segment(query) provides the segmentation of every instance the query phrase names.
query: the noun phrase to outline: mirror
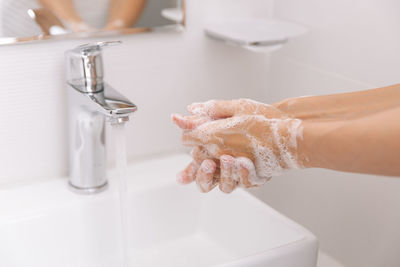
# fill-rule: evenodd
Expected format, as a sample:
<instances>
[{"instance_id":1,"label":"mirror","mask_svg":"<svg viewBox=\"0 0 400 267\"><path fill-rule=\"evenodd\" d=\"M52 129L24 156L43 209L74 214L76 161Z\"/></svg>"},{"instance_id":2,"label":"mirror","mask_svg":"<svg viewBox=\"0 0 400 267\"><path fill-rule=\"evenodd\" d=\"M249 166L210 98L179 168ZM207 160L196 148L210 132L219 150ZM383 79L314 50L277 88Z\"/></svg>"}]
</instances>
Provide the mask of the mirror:
<instances>
[{"instance_id":1,"label":"mirror","mask_svg":"<svg viewBox=\"0 0 400 267\"><path fill-rule=\"evenodd\" d=\"M150 30L155 27L162 27L172 25L178 26L184 24L184 0L0 0L0 44L6 44L23 42L53 38L64 38L106 36L118 34L131 34Z\"/></svg>"}]
</instances>

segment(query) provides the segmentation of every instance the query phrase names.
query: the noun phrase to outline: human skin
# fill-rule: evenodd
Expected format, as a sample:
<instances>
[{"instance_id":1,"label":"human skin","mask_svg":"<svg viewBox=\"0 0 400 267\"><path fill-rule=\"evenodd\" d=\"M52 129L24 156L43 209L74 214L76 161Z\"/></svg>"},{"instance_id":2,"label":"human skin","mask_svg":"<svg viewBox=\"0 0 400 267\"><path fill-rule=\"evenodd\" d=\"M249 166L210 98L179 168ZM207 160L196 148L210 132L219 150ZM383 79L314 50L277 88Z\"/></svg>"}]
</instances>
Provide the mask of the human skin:
<instances>
[{"instance_id":1,"label":"human skin","mask_svg":"<svg viewBox=\"0 0 400 267\"><path fill-rule=\"evenodd\" d=\"M400 84L374 89L348 93L340 94L316 96L296 98L287 99L272 105L277 108L277 109L291 117L295 117L303 120L318 119L324 120L335 119L347 119L361 117L366 115L398 106L400 103Z\"/></svg>"},{"instance_id":2,"label":"human skin","mask_svg":"<svg viewBox=\"0 0 400 267\"><path fill-rule=\"evenodd\" d=\"M147 1L148 0L111 0L110 5L108 20L106 25L104 29L107 30L113 30L127 28L131 27L138 19L140 16Z\"/></svg>"},{"instance_id":3,"label":"human skin","mask_svg":"<svg viewBox=\"0 0 400 267\"><path fill-rule=\"evenodd\" d=\"M86 24L78 14L75 8L74 4L72 0L39 0L42 6L47 8L53 12L56 16L60 18L68 24L68 27L77 32L90 30L92 28L87 24Z\"/></svg>"},{"instance_id":4,"label":"human skin","mask_svg":"<svg viewBox=\"0 0 400 267\"><path fill-rule=\"evenodd\" d=\"M108 19L104 30L113 30L131 27L137 20L140 16L147 1L148 0L110 0L110 3ZM73 0L39 0L42 5L43 6L49 9L56 15L67 23L70 28L74 31L83 31L90 30L93 28L83 21L76 10L74 5Z\"/></svg>"},{"instance_id":5,"label":"human skin","mask_svg":"<svg viewBox=\"0 0 400 267\"><path fill-rule=\"evenodd\" d=\"M225 154L222 149L216 154L211 153L204 147L210 144L204 146L196 146L192 152L193 160L186 169L178 174L178 182L186 184L195 180L199 188L203 192L207 192L217 185L219 185L220 190L226 193L230 193L238 184L244 187L253 187L264 183L271 178L265 174L263 178L256 174L254 165L249 159L255 159L250 157L248 151L243 151L239 153L232 153L227 150ZM204 123L209 122L221 123L220 127L224 127L223 125L225 121L215 121L219 118L232 117L233 113L237 115L243 115L261 113L268 114L271 118L281 116L281 112L272 106L245 99L225 102L217 102L217 104L222 104L220 108L216 106L212 109L204 110L205 114L195 114L196 112L191 109L193 116L181 116L175 113L172 117L173 122L186 132L193 131ZM206 177L202 177L203 172L197 173L198 169L202 167L202 162L205 160L209 161L208 165L212 165L211 160L216 165L214 178L212 181L213 175L209 175ZM233 182L232 176L236 176L238 183ZM243 127L238 127L237 130L243 129ZM258 130L253 132L258 135ZM243 139L240 141L250 142ZM241 139L239 134L237 137ZM268 125L263 126L268 127Z\"/></svg>"},{"instance_id":6,"label":"human skin","mask_svg":"<svg viewBox=\"0 0 400 267\"><path fill-rule=\"evenodd\" d=\"M301 162L304 166L310 168L314 167L349 172L394 176L400 176L400 123L398 122L400 117L400 106L383 110L353 119L346 119L331 121L324 121L304 122L303 139L299 144L298 149L298 153L303 153L308 160Z\"/></svg>"},{"instance_id":7,"label":"human skin","mask_svg":"<svg viewBox=\"0 0 400 267\"><path fill-rule=\"evenodd\" d=\"M288 99L272 105L273 109L267 105L263 108L243 109L243 100L219 101L192 104L189 108L194 116L176 118L174 122L184 130L183 139L186 144L203 148L208 145L199 136L198 127L209 127L203 124L210 124L209 120L218 120L222 121L237 116L243 116L247 111L250 116L261 115L267 118L273 117L285 120L297 118L302 120L303 134L297 138L297 146L293 153L301 166L305 168L317 167L343 171L396 176L400 176L400 142L397 137L400 136L400 124L395 122L400 116L400 85L390 86L390 87L345 94ZM229 153L233 156L239 151L248 150L248 143L235 142L236 147L228 146L230 151L226 152L226 144L221 145L220 154ZM226 140L230 138L227 129L220 127L215 134L221 140ZM265 129L259 127L261 132L255 134L260 136ZM246 156L251 159L251 153L242 156ZM219 155L214 155L216 163ZM215 139L210 141L216 143Z\"/></svg>"}]
</instances>

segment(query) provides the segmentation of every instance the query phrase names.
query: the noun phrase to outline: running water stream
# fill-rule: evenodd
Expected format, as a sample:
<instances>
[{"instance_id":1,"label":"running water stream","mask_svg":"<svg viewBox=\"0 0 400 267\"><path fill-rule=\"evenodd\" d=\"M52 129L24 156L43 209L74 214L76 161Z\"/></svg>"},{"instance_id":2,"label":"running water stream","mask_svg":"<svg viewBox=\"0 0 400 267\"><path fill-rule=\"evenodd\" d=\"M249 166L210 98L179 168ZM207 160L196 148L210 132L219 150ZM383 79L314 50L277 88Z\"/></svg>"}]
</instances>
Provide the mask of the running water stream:
<instances>
[{"instance_id":1,"label":"running water stream","mask_svg":"<svg viewBox=\"0 0 400 267\"><path fill-rule=\"evenodd\" d=\"M118 181L119 201L120 206L121 228L121 235L122 257L122 267L128 267L130 262L128 251L129 246L128 241L128 201L127 178L126 174L127 170L127 163L126 142L126 138L125 123L119 123L117 124L113 124L113 128L115 141L115 151L116 173Z\"/></svg>"}]
</instances>

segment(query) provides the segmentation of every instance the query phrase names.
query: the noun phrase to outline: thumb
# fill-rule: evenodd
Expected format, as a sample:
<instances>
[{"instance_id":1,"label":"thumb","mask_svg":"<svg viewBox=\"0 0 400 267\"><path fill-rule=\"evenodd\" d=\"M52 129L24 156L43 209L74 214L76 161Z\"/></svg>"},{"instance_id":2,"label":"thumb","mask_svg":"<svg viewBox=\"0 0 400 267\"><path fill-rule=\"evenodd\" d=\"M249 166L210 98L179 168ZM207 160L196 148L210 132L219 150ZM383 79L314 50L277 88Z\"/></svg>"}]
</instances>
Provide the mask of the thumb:
<instances>
[{"instance_id":1,"label":"thumb","mask_svg":"<svg viewBox=\"0 0 400 267\"><path fill-rule=\"evenodd\" d=\"M183 130L182 141L183 145L190 146L200 146L215 142L220 143L216 138L217 133L222 133L226 129L230 127L235 123L237 125L241 124L236 122L236 117L232 118L217 120L208 121L191 130Z\"/></svg>"},{"instance_id":2,"label":"thumb","mask_svg":"<svg viewBox=\"0 0 400 267\"><path fill-rule=\"evenodd\" d=\"M187 130L183 131L182 138L182 143L184 146L188 146L193 147L200 146L204 144L205 144L204 139L201 132L195 129L191 130Z\"/></svg>"},{"instance_id":3,"label":"thumb","mask_svg":"<svg viewBox=\"0 0 400 267\"><path fill-rule=\"evenodd\" d=\"M208 119L204 117L194 116L184 116L177 114L172 114L171 117L172 121L180 128L183 130L191 130L208 121Z\"/></svg>"}]
</instances>

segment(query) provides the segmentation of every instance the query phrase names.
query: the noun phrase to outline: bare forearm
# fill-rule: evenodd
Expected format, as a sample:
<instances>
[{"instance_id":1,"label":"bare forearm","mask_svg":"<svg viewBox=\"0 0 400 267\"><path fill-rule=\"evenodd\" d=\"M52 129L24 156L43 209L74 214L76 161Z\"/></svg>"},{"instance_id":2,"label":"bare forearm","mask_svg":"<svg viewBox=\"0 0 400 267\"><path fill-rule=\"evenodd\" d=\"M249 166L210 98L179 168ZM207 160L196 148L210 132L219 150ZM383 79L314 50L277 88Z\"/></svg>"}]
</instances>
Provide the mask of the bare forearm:
<instances>
[{"instance_id":1,"label":"bare forearm","mask_svg":"<svg viewBox=\"0 0 400 267\"><path fill-rule=\"evenodd\" d=\"M394 176L400 176L400 126L399 85L388 88L343 95L307 98L301 105L295 104L297 113L288 114L271 106L245 99L226 101L212 101L191 104L188 109L192 116L173 115L172 120L184 131L182 138L184 144L195 147L194 160L178 177L179 182L186 183L196 180L203 192L209 191L216 185L210 181L219 180L220 190L228 193L233 190L232 182L247 187L258 186L267 181L272 176L279 174L282 170L299 167L312 168L323 168L341 171ZM201 170L202 165L207 166L207 173ZM241 178L245 173L247 178ZM320 105L317 103L326 101ZM308 104L314 104L311 108Z\"/></svg>"},{"instance_id":2,"label":"bare forearm","mask_svg":"<svg viewBox=\"0 0 400 267\"><path fill-rule=\"evenodd\" d=\"M351 120L323 121L306 121L303 123L304 129L303 136L303 140L300 140L298 151L300 155L304 155L304 159L302 163L307 167L312 167L325 168L342 171L375 174L394 176L400 176L400 108L400 107L385 110L374 114Z\"/></svg>"},{"instance_id":3,"label":"bare forearm","mask_svg":"<svg viewBox=\"0 0 400 267\"><path fill-rule=\"evenodd\" d=\"M398 106L400 106L400 84L387 87L350 93L330 95L305 97L301 98L296 98L284 100L273 105L278 108L278 109L292 117L293 117L305 120L314 119L320 120L341 119L352 119L380 111Z\"/></svg>"},{"instance_id":4,"label":"bare forearm","mask_svg":"<svg viewBox=\"0 0 400 267\"><path fill-rule=\"evenodd\" d=\"M55 1L53 0L39 0L40 3L45 7L49 9L59 17L69 23L81 23L82 21L75 8L72 0Z\"/></svg>"}]
</instances>

